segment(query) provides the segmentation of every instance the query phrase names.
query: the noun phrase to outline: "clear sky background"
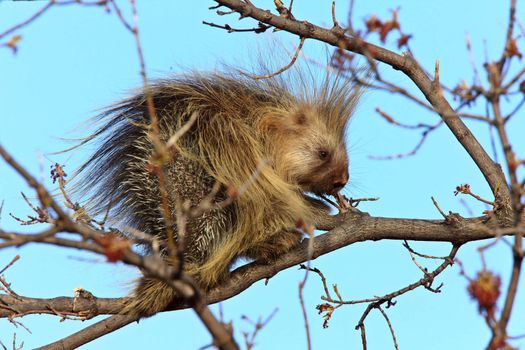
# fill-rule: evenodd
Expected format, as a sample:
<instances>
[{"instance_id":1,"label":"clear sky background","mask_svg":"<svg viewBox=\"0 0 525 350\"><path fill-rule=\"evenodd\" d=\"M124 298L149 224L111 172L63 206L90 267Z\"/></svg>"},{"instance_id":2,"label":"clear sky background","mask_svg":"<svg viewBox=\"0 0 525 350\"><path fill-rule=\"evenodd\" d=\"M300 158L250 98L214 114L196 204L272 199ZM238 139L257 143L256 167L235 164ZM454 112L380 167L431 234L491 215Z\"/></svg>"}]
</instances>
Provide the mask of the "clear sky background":
<instances>
[{"instance_id":1,"label":"clear sky background","mask_svg":"<svg viewBox=\"0 0 525 350\"><path fill-rule=\"evenodd\" d=\"M75 5L53 9L20 32L23 36L17 55L0 48L0 143L33 173L52 187L48 172L51 162L66 164L66 171L71 172L90 153L85 151L59 156L49 154L70 145L59 139L86 135L84 121L141 85L135 41L114 15L95 7L86 8ZM439 215L429 197L435 196L443 209L469 215L453 192L456 185L468 182L481 197L492 198L489 189L473 162L448 130L442 127L432 134L416 157L391 161L370 160L368 156L408 152L419 141L418 132L397 129L386 123L373 111L376 106L408 124L438 122L438 117L396 96L370 90L364 97L349 132L351 179L347 192L354 197L382 197L379 202L363 205L361 209L378 216L438 219ZM413 35L411 47L423 66L432 71L436 58L441 61L441 80L453 88L462 78L471 83L473 75L465 47L465 33L470 33L478 65L483 62L485 46L491 60L500 57L508 19L508 1L419 1L415 0L373 1L356 0L353 22L362 29L364 18L373 13L389 19L391 9L400 7L399 18L405 32ZM203 20L249 28L254 21L237 22L238 16L220 17L207 8L213 1L138 1L141 36L148 74L151 78L168 76L187 69L213 70L221 61L236 65L249 61L249 55L273 36L290 49L299 39L282 32L255 35L251 33L229 33L202 25ZM490 334L466 290L466 284L455 265L437 278L436 285L444 281L442 294L433 294L423 289L414 291L397 299L396 306L387 310L401 349L477 349L486 347ZM23 248L0 250L0 267L20 253L21 259L4 274L14 290L21 295L36 297L72 296L74 287L82 287L101 297L116 297L128 294L130 281L139 275L135 269L119 264L106 264L104 257L41 245L30 245ZM322 269L330 283L337 283L344 299L355 299L385 294L419 279L421 275L400 242L381 241L355 244L313 261L312 265ZM257 338L257 349L306 349L306 340L298 296L298 284L304 273L292 267L271 279L267 287L260 281L240 295L223 303L225 318L233 321L237 341L242 342L241 330L252 331L253 327L241 319L242 314L254 319L268 316L276 307L280 310ZM192 310L161 314L129 326L86 345L82 349L195 349L210 343L210 337ZM339 308L334 314L328 329L322 329L322 319L315 310L323 289L316 276L310 276L305 293L314 349L359 349L361 343L359 332L354 329L366 305ZM30 316L20 319L33 334L0 319L0 340L8 346L15 332L28 349L60 339L98 320L60 322L57 316ZM22 190L32 195L18 175L0 161L0 197L5 203L0 223L4 229L30 232L44 227L22 227L7 214L22 216L30 212L18 193ZM26 19L46 3L42 1L1 1L0 6L0 32ZM331 1L295 1L294 16L320 25L331 26ZM366 323L369 349L393 349L391 337L386 324L378 312L372 312ZM501 273L505 291L510 269L510 251L500 243L487 254L489 267ZM518 155L525 155L524 117L521 111L509 126L509 133ZM476 249L482 242L464 245L458 255L471 275L481 268ZM524 334L525 302L521 285L510 328L511 335ZM447 254L450 243L413 243L419 251L428 254ZM326 49L321 43L306 41L305 52L321 61L325 61ZM489 148L488 127L475 123L467 123L481 142ZM413 89L409 80L384 66L383 72L393 81ZM343 22L347 17L348 1L338 1L337 16ZM476 216L486 208L465 197ZM130 15L128 1L119 1L126 16ZM518 4L517 19L524 18L524 4ZM524 348L524 339L512 343ZM480 103L477 111L483 114L484 106Z\"/></svg>"}]
</instances>

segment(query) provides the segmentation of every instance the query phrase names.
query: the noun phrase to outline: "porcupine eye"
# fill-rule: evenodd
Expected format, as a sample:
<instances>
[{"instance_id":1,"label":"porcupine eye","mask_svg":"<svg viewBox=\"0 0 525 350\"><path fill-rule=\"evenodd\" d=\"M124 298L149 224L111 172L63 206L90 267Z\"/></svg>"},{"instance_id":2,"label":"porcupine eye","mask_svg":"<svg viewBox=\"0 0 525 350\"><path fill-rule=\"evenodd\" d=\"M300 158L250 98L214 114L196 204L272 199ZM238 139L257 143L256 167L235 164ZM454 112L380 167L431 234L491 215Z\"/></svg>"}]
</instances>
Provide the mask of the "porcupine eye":
<instances>
[{"instance_id":1,"label":"porcupine eye","mask_svg":"<svg viewBox=\"0 0 525 350\"><path fill-rule=\"evenodd\" d=\"M318 154L320 159L322 160L326 160L328 158L329 154L330 153L326 150L322 149L323 150L319 150Z\"/></svg>"}]
</instances>

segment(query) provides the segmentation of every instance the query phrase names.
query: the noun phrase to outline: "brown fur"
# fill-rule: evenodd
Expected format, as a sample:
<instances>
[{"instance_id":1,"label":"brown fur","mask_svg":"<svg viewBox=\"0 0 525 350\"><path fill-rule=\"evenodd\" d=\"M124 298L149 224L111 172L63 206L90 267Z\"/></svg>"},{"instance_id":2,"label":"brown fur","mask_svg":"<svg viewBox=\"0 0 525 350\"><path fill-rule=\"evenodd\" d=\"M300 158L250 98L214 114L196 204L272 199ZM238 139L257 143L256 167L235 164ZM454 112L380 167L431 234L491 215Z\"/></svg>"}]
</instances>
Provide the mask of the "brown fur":
<instances>
[{"instance_id":1,"label":"brown fur","mask_svg":"<svg viewBox=\"0 0 525 350\"><path fill-rule=\"evenodd\" d=\"M345 132L348 120L355 107L360 90L338 77L328 77L318 86L300 71L295 77L283 75L262 81L255 81L236 73L206 74L196 73L155 83L149 91L154 100L158 115L161 136L166 140L184 124L192 114L197 113L197 121L176 146L176 156L164 166L168 176L168 190L173 219L175 202L187 198L196 206L216 181L226 187L241 188L264 160L266 164L253 184L226 209L214 211L189 221L186 239L185 272L193 276L203 289L208 289L226 278L231 264L240 256L267 262L296 246L301 241L301 233L295 229L297 220L313 224L320 209L305 197L304 192L318 194L335 194L348 182L348 160L345 145ZM159 193L156 177L146 171L153 149L144 127L149 121L144 94L140 94L115 106L102 116L103 125L95 135L102 144L80 172L85 172L84 192L89 193L92 211L103 212L111 203L113 214L125 224L160 237L165 235L165 226L159 207ZM135 290L136 299L128 306L127 312L136 312L145 316L163 310L176 294L162 282L144 277ZM226 191L220 191L217 202L227 197Z\"/></svg>"}]
</instances>

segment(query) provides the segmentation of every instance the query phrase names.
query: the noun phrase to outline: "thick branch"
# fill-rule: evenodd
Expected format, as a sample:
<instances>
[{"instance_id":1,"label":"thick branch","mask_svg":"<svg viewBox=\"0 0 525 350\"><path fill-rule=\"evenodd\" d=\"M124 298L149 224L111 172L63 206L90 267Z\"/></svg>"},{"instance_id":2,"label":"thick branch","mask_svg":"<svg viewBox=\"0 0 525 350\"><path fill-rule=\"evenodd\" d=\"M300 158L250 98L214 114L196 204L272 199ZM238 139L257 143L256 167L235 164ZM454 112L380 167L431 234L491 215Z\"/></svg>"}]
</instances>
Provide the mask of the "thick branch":
<instances>
[{"instance_id":1,"label":"thick branch","mask_svg":"<svg viewBox=\"0 0 525 350\"><path fill-rule=\"evenodd\" d=\"M356 243L371 240L375 241L384 239L426 241L436 241L449 242L458 245L471 241L495 237L496 233L486 226L482 224L480 219L465 219L451 225L440 220L397 219L374 217L363 215L350 214L339 226L337 220L327 222L325 228L335 227L329 232L316 237L313 243L313 259L341 248ZM275 260L272 265L263 265L254 263L241 267L234 271L230 279L219 287L208 292L208 302L213 303L235 296L259 280L272 277L284 269L307 261L308 255L308 242L303 242L299 247Z\"/></svg>"},{"instance_id":2,"label":"thick branch","mask_svg":"<svg viewBox=\"0 0 525 350\"><path fill-rule=\"evenodd\" d=\"M65 316L70 315L89 319L98 315L119 313L128 298L93 298L93 299L69 297L59 297L47 299L39 298L18 297L2 294L0 297L0 318L9 317L13 316L18 317L33 314L45 314L61 316Z\"/></svg>"},{"instance_id":3,"label":"thick branch","mask_svg":"<svg viewBox=\"0 0 525 350\"><path fill-rule=\"evenodd\" d=\"M99 322L89 327L87 327L92 334L97 334L96 338L112 332L138 320L135 316L125 315L116 315L107 319L103 322ZM85 329L84 329L66 338L45 346L39 348L36 350L46 350L57 349L61 350L74 349L85 344Z\"/></svg>"},{"instance_id":4,"label":"thick branch","mask_svg":"<svg viewBox=\"0 0 525 350\"><path fill-rule=\"evenodd\" d=\"M391 218L371 217L365 214L348 213L345 217L336 217L326 220L322 225L324 229L331 229L330 232L318 236L314 239L312 257L315 258L352 244L370 240L376 241L385 239L402 240L450 242L457 245L472 241L491 238L500 234L512 234L511 230L503 232L498 232L492 229L487 225L482 223L482 219L459 219L453 223L440 220L397 219ZM238 268L232 273L231 278L220 286L209 291L206 297L207 303L212 304L228 299L244 291L257 281L275 276L279 272L285 269L302 263L308 260L308 242L304 241L300 246L275 260L272 264L268 265L259 264L255 262ZM127 298L107 299L97 299L96 304L89 304L81 299L69 298L39 299L26 298L19 300L9 296L0 295L0 302L16 310L23 315L31 313L55 313L50 310L65 314L93 308L96 314L115 314L122 308ZM177 302L170 306L170 310L180 309L189 307L188 303ZM13 312L0 307L0 317L12 316ZM43 243L57 244L56 242L43 240ZM45 305L49 306L46 312Z\"/></svg>"}]
</instances>

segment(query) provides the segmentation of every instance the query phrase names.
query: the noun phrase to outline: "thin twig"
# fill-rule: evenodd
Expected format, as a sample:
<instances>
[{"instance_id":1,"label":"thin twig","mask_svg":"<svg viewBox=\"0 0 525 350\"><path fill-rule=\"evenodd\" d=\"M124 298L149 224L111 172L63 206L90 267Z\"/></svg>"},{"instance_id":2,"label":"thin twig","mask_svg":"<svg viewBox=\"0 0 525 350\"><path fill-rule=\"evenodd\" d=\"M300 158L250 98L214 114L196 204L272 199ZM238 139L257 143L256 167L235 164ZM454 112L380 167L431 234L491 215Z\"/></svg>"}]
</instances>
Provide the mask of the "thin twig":
<instances>
[{"instance_id":1,"label":"thin twig","mask_svg":"<svg viewBox=\"0 0 525 350\"><path fill-rule=\"evenodd\" d=\"M410 157L416 155L418 151L419 151L426 140L429 134L443 124L443 119L434 125L431 125L425 130L421 133L421 137L419 141L411 151L404 153L400 153L391 155L383 156L378 156L372 155L368 157L369 159L380 160L389 160L405 158Z\"/></svg>"},{"instance_id":2,"label":"thin twig","mask_svg":"<svg viewBox=\"0 0 525 350\"><path fill-rule=\"evenodd\" d=\"M198 117L198 113L194 112L186 123L172 135L166 143L166 147L170 148L174 146L183 135L189 131L197 119Z\"/></svg>"},{"instance_id":3,"label":"thin twig","mask_svg":"<svg viewBox=\"0 0 525 350\"><path fill-rule=\"evenodd\" d=\"M447 216L440 207L434 197L432 196L431 198L434 205L446 221L447 217Z\"/></svg>"},{"instance_id":4,"label":"thin twig","mask_svg":"<svg viewBox=\"0 0 525 350\"><path fill-rule=\"evenodd\" d=\"M339 24L336 18L335 11L335 0L332 0L331 12L332 16L333 26L335 27L339 27Z\"/></svg>"},{"instance_id":5,"label":"thin twig","mask_svg":"<svg viewBox=\"0 0 525 350\"><path fill-rule=\"evenodd\" d=\"M223 25L219 25L211 22L203 21L202 23L209 26L216 28L224 29L228 31L228 33L241 32L248 32L263 33L263 32L272 27L262 24L264 23L258 22L258 27L252 28L243 28L239 29L233 28L228 24Z\"/></svg>"},{"instance_id":6,"label":"thin twig","mask_svg":"<svg viewBox=\"0 0 525 350\"><path fill-rule=\"evenodd\" d=\"M472 192L469 184L464 184L456 187L456 189L454 192L455 196L456 195L460 193L467 194L484 203L493 206L495 206L495 202L487 200Z\"/></svg>"},{"instance_id":7,"label":"thin twig","mask_svg":"<svg viewBox=\"0 0 525 350\"><path fill-rule=\"evenodd\" d=\"M444 260L448 258L448 256L436 256L425 254L420 253L411 248L407 241L406 240L403 242L403 246L407 249L413 254L423 258L429 259L440 260Z\"/></svg>"},{"instance_id":8,"label":"thin twig","mask_svg":"<svg viewBox=\"0 0 525 350\"><path fill-rule=\"evenodd\" d=\"M509 22L507 28L506 38L503 51L500 59L498 63L499 71L502 75L504 66L507 60L507 49L510 45L513 39L513 34L514 26L516 19L516 0L511 0L510 3L509 18Z\"/></svg>"},{"instance_id":9,"label":"thin twig","mask_svg":"<svg viewBox=\"0 0 525 350\"><path fill-rule=\"evenodd\" d=\"M364 322L360 324L359 325L360 332L361 334L361 338L363 349L363 350L367 350L367 346L366 333L365 326Z\"/></svg>"},{"instance_id":10,"label":"thin twig","mask_svg":"<svg viewBox=\"0 0 525 350\"><path fill-rule=\"evenodd\" d=\"M17 255L1 270L0 271L0 275L11 266L18 260L21 258L19 257L21 256Z\"/></svg>"},{"instance_id":11,"label":"thin twig","mask_svg":"<svg viewBox=\"0 0 525 350\"><path fill-rule=\"evenodd\" d=\"M240 73L249 77L256 80L261 79L267 79L277 75L287 70L291 67L292 67L296 60L302 48L305 41L305 37L301 37L300 42L295 53L290 62L290 63L275 72L267 74L261 75L252 75L241 71Z\"/></svg>"},{"instance_id":12,"label":"thin twig","mask_svg":"<svg viewBox=\"0 0 525 350\"><path fill-rule=\"evenodd\" d=\"M248 322L253 325L254 329L250 335L248 332L242 332L245 338L246 350L250 350L254 347L255 343L255 339L258 334L263 328L269 324L269 323L277 313L280 310L276 307L272 312L264 321L259 317L258 321L254 322L244 315L243 314L242 319Z\"/></svg>"},{"instance_id":13,"label":"thin twig","mask_svg":"<svg viewBox=\"0 0 525 350\"><path fill-rule=\"evenodd\" d=\"M408 251L412 261L423 274L426 275L428 274L428 270L420 265L417 260L414 253L413 253L412 249L409 249L408 247L408 243L405 241L403 245Z\"/></svg>"},{"instance_id":14,"label":"thin twig","mask_svg":"<svg viewBox=\"0 0 525 350\"><path fill-rule=\"evenodd\" d=\"M12 33L34 21L36 19L42 15L50 8L54 5L55 5L55 1L50 1L34 14L26 20L21 22L14 26L8 29L1 33L0 34L0 39Z\"/></svg>"},{"instance_id":15,"label":"thin twig","mask_svg":"<svg viewBox=\"0 0 525 350\"><path fill-rule=\"evenodd\" d=\"M309 234L308 245L308 249L307 253L308 255L307 266L303 280L299 284L299 298L303 317L305 326L305 332L307 340L307 346L308 350L312 350L310 330L307 313L304 298L303 292L308 278L309 270L310 263L313 251L313 243L314 239L313 232L313 228Z\"/></svg>"},{"instance_id":16,"label":"thin twig","mask_svg":"<svg viewBox=\"0 0 525 350\"><path fill-rule=\"evenodd\" d=\"M469 60L471 64L477 84L481 84L481 78L479 73L474 55L472 49L470 34L467 31L465 39L468 54Z\"/></svg>"},{"instance_id":17,"label":"thin twig","mask_svg":"<svg viewBox=\"0 0 525 350\"><path fill-rule=\"evenodd\" d=\"M504 123L507 123L512 117L513 116L519 111L525 102L525 98L524 96L521 100L509 114L502 119L504 119Z\"/></svg>"},{"instance_id":18,"label":"thin twig","mask_svg":"<svg viewBox=\"0 0 525 350\"><path fill-rule=\"evenodd\" d=\"M525 73L525 68L522 68L509 82L502 87L504 91L506 91L520 79Z\"/></svg>"},{"instance_id":19,"label":"thin twig","mask_svg":"<svg viewBox=\"0 0 525 350\"><path fill-rule=\"evenodd\" d=\"M119 18L121 22L127 30L133 33L134 31L133 27L129 23L124 17L120 9L115 0L109 0L113 6L118 18Z\"/></svg>"},{"instance_id":20,"label":"thin twig","mask_svg":"<svg viewBox=\"0 0 525 350\"><path fill-rule=\"evenodd\" d=\"M398 344L397 341L394 330L390 321L386 313L381 307L382 306L377 306L377 308L381 313L385 319L385 321L386 321L393 339L395 349L398 350L399 350Z\"/></svg>"}]
</instances>

